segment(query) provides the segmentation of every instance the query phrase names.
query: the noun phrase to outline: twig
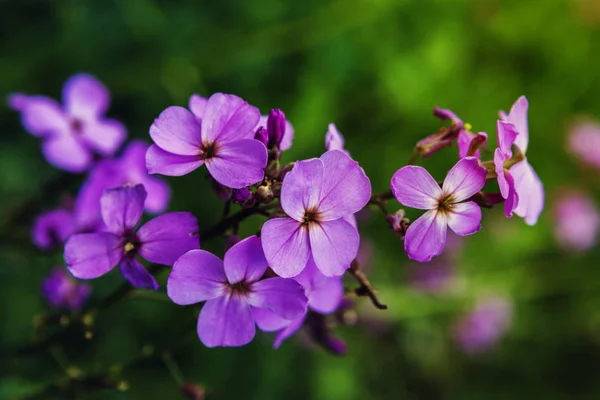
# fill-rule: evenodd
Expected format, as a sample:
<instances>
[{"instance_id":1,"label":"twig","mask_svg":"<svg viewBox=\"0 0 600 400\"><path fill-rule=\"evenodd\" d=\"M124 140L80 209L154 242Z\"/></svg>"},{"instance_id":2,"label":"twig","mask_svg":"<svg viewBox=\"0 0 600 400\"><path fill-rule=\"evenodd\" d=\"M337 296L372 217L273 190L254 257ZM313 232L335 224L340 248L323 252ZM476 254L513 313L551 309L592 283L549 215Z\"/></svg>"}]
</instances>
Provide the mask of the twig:
<instances>
[{"instance_id":1,"label":"twig","mask_svg":"<svg viewBox=\"0 0 600 400\"><path fill-rule=\"evenodd\" d=\"M368 296L371 300L374 306L380 310L384 310L388 309L388 306L380 302L377 297L374 289L361 269L357 261L355 259L351 264L349 272L356 280L360 285L355 291L356 295L361 296Z\"/></svg>"}]
</instances>

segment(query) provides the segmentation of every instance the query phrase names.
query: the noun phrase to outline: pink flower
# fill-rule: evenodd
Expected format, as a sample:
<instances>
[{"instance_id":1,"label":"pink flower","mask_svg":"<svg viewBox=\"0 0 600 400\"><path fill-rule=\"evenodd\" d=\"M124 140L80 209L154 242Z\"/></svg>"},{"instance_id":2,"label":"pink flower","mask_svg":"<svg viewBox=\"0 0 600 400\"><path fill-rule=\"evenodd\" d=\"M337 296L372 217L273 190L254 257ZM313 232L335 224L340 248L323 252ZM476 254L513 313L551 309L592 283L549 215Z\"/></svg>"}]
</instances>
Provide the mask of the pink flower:
<instances>
[{"instance_id":1,"label":"pink flower","mask_svg":"<svg viewBox=\"0 0 600 400\"><path fill-rule=\"evenodd\" d=\"M573 128L569 136L569 147L572 153L578 157L584 162L599 169L600 167L600 125L590 122L585 122L577 125Z\"/></svg>"},{"instance_id":2,"label":"pink flower","mask_svg":"<svg viewBox=\"0 0 600 400\"><path fill-rule=\"evenodd\" d=\"M411 259L422 262L427 262L442 252L446 240L447 226L457 234L463 236L472 234L480 230L481 211L478 205L471 201L464 202L482 189L486 181L486 169L480 165L478 160L473 157L467 157L460 160L449 172L441 188L435 180L424 168L417 166L407 166L398 170L392 178L391 185L392 193L401 204L410 207L428 211L412 223L406 232L405 241L405 251Z\"/></svg>"},{"instance_id":3,"label":"pink flower","mask_svg":"<svg viewBox=\"0 0 600 400\"><path fill-rule=\"evenodd\" d=\"M555 235L557 240L562 247L578 251L583 251L592 248L596 243L600 229L600 215L596 206L591 198L584 194L576 192L561 194L554 207L555 219Z\"/></svg>"}]
</instances>

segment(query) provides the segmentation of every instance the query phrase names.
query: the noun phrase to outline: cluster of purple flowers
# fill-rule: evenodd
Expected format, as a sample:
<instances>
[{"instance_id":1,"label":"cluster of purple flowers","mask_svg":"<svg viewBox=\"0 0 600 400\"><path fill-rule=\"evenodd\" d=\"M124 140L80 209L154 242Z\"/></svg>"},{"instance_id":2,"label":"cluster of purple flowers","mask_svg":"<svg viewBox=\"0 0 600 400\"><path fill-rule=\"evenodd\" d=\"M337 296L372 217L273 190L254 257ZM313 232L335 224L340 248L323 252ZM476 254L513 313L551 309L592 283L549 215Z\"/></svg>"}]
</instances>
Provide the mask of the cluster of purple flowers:
<instances>
[{"instance_id":1,"label":"cluster of purple flowers","mask_svg":"<svg viewBox=\"0 0 600 400\"><path fill-rule=\"evenodd\" d=\"M122 124L103 116L108 106L108 92L95 78L80 74L68 80L64 90L64 107L43 96L12 95L10 105L21 113L25 128L43 140L43 152L50 163L71 172L89 171L76 199L38 217L32 235L37 246L47 248L64 244L64 258L69 271L78 279L91 279L106 274L118 264L121 274L135 287L156 290L160 287L140 258L152 264L172 266L165 291L174 303L184 305L205 302L198 317L197 334L206 347L243 345L253 340L256 328L276 333L275 348L306 323L339 310L347 293L374 296L357 260L361 239L355 215L370 204L381 208L394 232L403 237L406 254L413 260L426 263L443 251L448 227L459 236L471 235L481 229L482 207L503 202L506 215L519 214L529 225L535 224L544 205L543 186L525 156L528 147L527 100L522 96L507 114L502 112L497 124L498 145L490 162L481 160L487 133L475 133L452 112L436 108L433 114L452 123L417 144L415 154L425 157L456 142L460 156L440 185L423 167L411 165L400 168L391 179L391 192L372 195L370 179L344 147L344 138L332 123L325 134L325 151L320 157L283 164L281 155L291 147L295 131L281 110L276 109L265 115L236 95L217 93L207 98L192 94L187 108L176 106L165 108L148 130L154 144L132 141L118 157L113 157L126 137ZM155 217L136 229L145 211L160 215L168 205L170 194L167 184L148 173L180 177L204 165L220 198L247 211L246 215L261 214L266 217L259 234L238 240L238 222L225 229L229 244L223 258L201 249L197 219L189 212L168 212ZM68 283L47 283L44 290L65 293L49 303L74 308L74 297L86 298ZM426 211L412 223L402 211L387 213L387 200L394 196L402 205ZM345 290L342 280L347 270L360 281L361 289ZM483 193L487 181L497 181L499 193ZM334 352L341 352L345 346L326 334Z\"/></svg>"}]
</instances>

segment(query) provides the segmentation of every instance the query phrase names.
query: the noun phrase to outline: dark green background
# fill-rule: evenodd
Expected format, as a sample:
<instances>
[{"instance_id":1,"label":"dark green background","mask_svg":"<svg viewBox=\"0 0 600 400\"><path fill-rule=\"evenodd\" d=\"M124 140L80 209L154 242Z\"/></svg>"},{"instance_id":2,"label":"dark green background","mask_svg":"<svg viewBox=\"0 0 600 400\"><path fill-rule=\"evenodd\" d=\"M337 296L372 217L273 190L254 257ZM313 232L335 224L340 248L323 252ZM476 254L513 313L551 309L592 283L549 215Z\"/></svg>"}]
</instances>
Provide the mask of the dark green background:
<instances>
[{"instance_id":1,"label":"dark green background","mask_svg":"<svg viewBox=\"0 0 600 400\"><path fill-rule=\"evenodd\" d=\"M583 169L564 149L570 122L578 115L600 116L600 4L595 0L364 0L324 1L234 0L230 1L104 0L0 0L0 97L16 91L58 97L64 80L78 71L93 73L111 89L113 100L109 114L127 124L130 137L147 138L152 121L167 105L186 105L189 94L236 93L265 113L274 106L283 109L296 129L293 149L284 155L288 161L321 155L327 124L334 121L347 138L347 147L368 173L375 192L387 190L392 173L408 160L414 142L438 129L440 123L430 115L435 104L452 109L477 129L493 135L498 109L507 109L523 93L530 99L530 159L547 190L547 208L536 227L527 227L521 219L505 220L499 208L484 213L483 231L466 240L454 289L446 295L425 295L412 290L407 279L408 259L378 213L365 225L364 236L375 244L370 278L391 310L377 312L364 299L358 326L337 329L350 345L347 358L334 358L321 350L309 351L294 339L273 352L269 335L259 334L249 347L206 350L194 336L195 307L185 308L165 302L126 300L98 316L92 342L74 335L64 347L69 363L90 374L136 357L144 345L164 346L170 342L184 343L173 355L186 379L204 385L214 398L257 399L551 399L597 399L600 395L600 277L598 248L584 255L566 255L555 247L551 206L556 193L563 187L578 187L597 196L600 192L599 173ZM3 106L0 110L0 204L3 219L27 199L40 197L17 228L2 226L0 252L0 344L3 349L33 339L32 317L47 311L39 295L40 282L52 266L61 264L61 254L45 255L29 245L29 224L38 212L58 205L59 193L41 193L42 184L61 175L43 161L37 140L23 131L16 113ZM490 293L507 297L514 306L513 327L497 348L481 356L464 356L452 343L448 334L454 320L473 306L475 300ZM152 358L124 370L120 378L129 381L129 391L79 391L79 399L178 399L178 387L160 358ZM50 353L0 363L0 399L34 394L65 374ZM170 210L190 210L198 216L202 229L216 222L222 206L210 191L201 170L185 177L168 179L174 191ZM456 159L455 147L422 162L439 180ZM93 282L95 298L100 299L123 281L117 271ZM376 336L368 319L384 319L386 328ZM76 191L82 177L73 177L64 193ZM221 242L202 245L222 255Z\"/></svg>"}]
</instances>

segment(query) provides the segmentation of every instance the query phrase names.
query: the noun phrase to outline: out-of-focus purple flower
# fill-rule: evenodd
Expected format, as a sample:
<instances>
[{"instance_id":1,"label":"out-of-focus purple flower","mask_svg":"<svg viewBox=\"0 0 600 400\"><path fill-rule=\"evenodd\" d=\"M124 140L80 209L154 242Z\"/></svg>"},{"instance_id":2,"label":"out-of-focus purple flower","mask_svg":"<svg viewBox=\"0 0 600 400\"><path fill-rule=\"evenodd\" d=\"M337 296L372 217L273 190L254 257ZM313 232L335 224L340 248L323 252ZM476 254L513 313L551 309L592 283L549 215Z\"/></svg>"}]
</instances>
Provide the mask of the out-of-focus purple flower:
<instances>
[{"instance_id":1,"label":"out-of-focus purple flower","mask_svg":"<svg viewBox=\"0 0 600 400\"><path fill-rule=\"evenodd\" d=\"M454 338L458 345L467 353L477 353L482 352L491 348L505 335L511 324L511 306L505 299L493 297L480 300L473 311L461 318L454 327Z\"/></svg>"},{"instance_id":2,"label":"out-of-focus purple flower","mask_svg":"<svg viewBox=\"0 0 600 400\"><path fill-rule=\"evenodd\" d=\"M526 158L512 166L509 170L514 180L515 189L518 196L518 204L514 212L519 216L523 218L528 225L534 225L537 221L544 207L544 190L542 182ZM509 113L500 112L500 116L502 120L513 124L516 129L517 133L514 143L521 153L525 156L526 154L529 140L528 123L527 115L528 111L528 102L525 96L521 96L513 105Z\"/></svg>"},{"instance_id":3,"label":"out-of-focus purple flower","mask_svg":"<svg viewBox=\"0 0 600 400\"><path fill-rule=\"evenodd\" d=\"M32 233L32 239L34 244L38 247L46 250L63 245L69 237L77 231L76 223L73 214L69 209L62 208L57 209L45 212L38 216L34 222Z\"/></svg>"},{"instance_id":4,"label":"out-of-focus purple flower","mask_svg":"<svg viewBox=\"0 0 600 400\"><path fill-rule=\"evenodd\" d=\"M486 132L480 132L476 134L470 131L471 128L469 124L465 124L455 113L450 110L440 108L436 106L433 113L433 115L444 121L450 120L454 126L458 129L458 134L456 138L459 154L459 158L464 158L468 156L472 143L476 150L472 155L479 159L481 158L481 154L479 148L484 145L488 138ZM439 144L443 147L447 147L452 142L453 138L451 137ZM423 146L427 144L431 145L431 143L422 141ZM432 139L435 138L435 135L428 137ZM436 150L435 145L432 150Z\"/></svg>"},{"instance_id":5,"label":"out-of-focus purple flower","mask_svg":"<svg viewBox=\"0 0 600 400\"><path fill-rule=\"evenodd\" d=\"M268 267L262 248L260 238L252 236L237 243L227 251L223 261L209 252L198 250L189 251L177 260L168 279L167 288L168 295L175 304L186 305L206 301L200 313L197 329L200 340L208 347L225 346L240 346L249 343L255 335L255 323L257 313L265 309L286 320L294 320L306 312L307 300L302 286L293 280L277 277L260 280Z\"/></svg>"},{"instance_id":6,"label":"out-of-focus purple flower","mask_svg":"<svg viewBox=\"0 0 600 400\"><path fill-rule=\"evenodd\" d=\"M281 277L292 277L298 275L305 267L311 254L319 270L326 276L338 276L343 274L357 254L359 245L359 235L357 229L344 218L362 209L369 201L371 194L370 181L361 167L346 154L337 150L325 152L320 158L296 162L292 170L284 178L281 191L281 205L288 217L271 219L264 224L262 229L263 247L270 266Z\"/></svg>"},{"instance_id":7,"label":"out-of-focus purple flower","mask_svg":"<svg viewBox=\"0 0 600 400\"><path fill-rule=\"evenodd\" d=\"M150 134L155 144L148 149L146 156L146 163L149 173L173 176L179 176L187 174L204 164L213 178L220 183L231 188L242 188L263 180L264 170L267 163L267 150L261 142L254 139L257 124L260 117L259 111L237 96L217 93L209 98L204 107L204 112L201 118L195 113L189 111L182 107L172 106L164 110L150 128Z\"/></svg>"},{"instance_id":8,"label":"out-of-focus purple flower","mask_svg":"<svg viewBox=\"0 0 600 400\"><path fill-rule=\"evenodd\" d=\"M168 205L170 198L170 189L167 183L162 179L148 175L145 164L145 155L149 144L140 140L130 142L119 159L103 160L96 165L80 189L75 205L75 216L79 230L94 230L98 225L102 226L101 219L100 200L105 190L128 185L142 184L147 192L147 196L144 206L145 210L151 213L159 213L164 211Z\"/></svg>"},{"instance_id":9,"label":"out-of-focus purple flower","mask_svg":"<svg viewBox=\"0 0 600 400\"><path fill-rule=\"evenodd\" d=\"M517 208L519 199L516 190L514 179L510 171L504 167L504 163L512 158L512 147L518 134L514 125L510 123L501 121L497 121L497 136L498 146L495 150L494 155L494 165L498 183L502 197L505 199L504 205L504 209L506 217L512 217L513 211Z\"/></svg>"},{"instance_id":10,"label":"out-of-focus purple flower","mask_svg":"<svg viewBox=\"0 0 600 400\"><path fill-rule=\"evenodd\" d=\"M133 230L142 216L146 194L143 184L106 190L100 201L103 221L108 232L76 234L70 237L65 246L65 261L71 273L79 279L93 279L105 274L119 264L121 273L133 286L156 290L159 286L154 278L135 257L139 255L150 262L165 265L172 265L181 255L190 250L199 248L198 226L196 218L188 212L172 212L161 215L147 222L136 231Z\"/></svg>"},{"instance_id":11,"label":"out-of-focus purple flower","mask_svg":"<svg viewBox=\"0 0 600 400\"><path fill-rule=\"evenodd\" d=\"M413 287L423 292L434 293L443 293L449 289L455 277L455 272L452 263L447 259L436 259L429 263L425 264L417 264L412 266L410 270L410 281Z\"/></svg>"},{"instance_id":12,"label":"out-of-focus purple flower","mask_svg":"<svg viewBox=\"0 0 600 400\"><path fill-rule=\"evenodd\" d=\"M64 268L56 267L51 272L49 276L42 282L42 293L49 305L53 308L75 310L81 309L91 293L91 288L89 285L75 282L66 272Z\"/></svg>"},{"instance_id":13,"label":"out-of-focus purple flower","mask_svg":"<svg viewBox=\"0 0 600 400\"><path fill-rule=\"evenodd\" d=\"M103 117L109 105L109 91L95 78L86 74L79 74L70 78L65 84L62 95L63 101L63 106L54 100L44 96L28 96L21 94L14 94L9 97L9 106L21 113L23 125L27 131L43 140L42 147L43 152L48 162L57 167L72 172L81 172L89 168L93 161L93 155L110 156L119 148L126 136L126 131L123 125L118 121Z\"/></svg>"},{"instance_id":14,"label":"out-of-focus purple flower","mask_svg":"<svg viewBox=\"0 0 600 400\"><path fill-rule=\"evenodd\" d=\"M559 196L554 206L555 218L555 235L559 243L562 247L570 250L581 251L587 250L593 247L596 243L600 229L600 215L598 210L592 199L586 195L578 192L568 192Z\"/></svg>"},{"instance_id":15,"label":"out-of-focus purple flower","mask_svg":"<svg viewBox=\"0 0 600 400\"><path fill-rule=\"evenodd\" d=\"M596 168L600 168L600 125L592 122L583 122L577 124L571 129L568 140L568 144L571 152L585 163Z\"/></svg>"},{"instance_id":16,"label":"out-of-focus purple flower","mask_svg":"<svg viewBox=\"0 0 600 400\"><path fill-rule=\"evenodd\" d=\"M416 166L406 166L397 171L392 178L391 185L392 193L401 204L410 207L428 211L410 225L405 236L405 251L410 258L420 262L427 262L441 253L444 247L448 227L461 236L473 234L480 229L481 211L478 205L471 201L464 202L482 189L486 180L486 169L480 165L479 161L473 157L467 157L460 160L449 172L441 188L435 180L424 168Z\"/></svg>"},{"instance_id":17,"label":"out-of-focus purple flower","mask_svg":"<svg viewBox=\"0 0 600 400\"><path fill-rule=\"evenodd\" d=\"M285 119L285 127L284 132L279 144L279 150L284 151L289 150L292 146L294 135L294 129L292 125L289 120ZM262 115L259 120L258 124L256 125L255 130L256 131L262 127L267 131L267 137L271 137L271 133L269 132L268 123L269 115Z\"/></svg>"}]
</instances>

